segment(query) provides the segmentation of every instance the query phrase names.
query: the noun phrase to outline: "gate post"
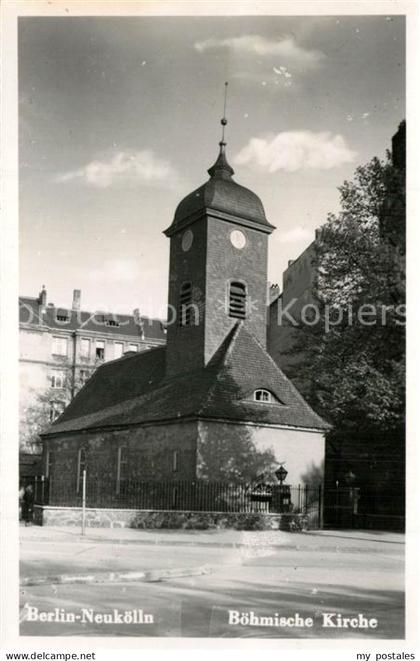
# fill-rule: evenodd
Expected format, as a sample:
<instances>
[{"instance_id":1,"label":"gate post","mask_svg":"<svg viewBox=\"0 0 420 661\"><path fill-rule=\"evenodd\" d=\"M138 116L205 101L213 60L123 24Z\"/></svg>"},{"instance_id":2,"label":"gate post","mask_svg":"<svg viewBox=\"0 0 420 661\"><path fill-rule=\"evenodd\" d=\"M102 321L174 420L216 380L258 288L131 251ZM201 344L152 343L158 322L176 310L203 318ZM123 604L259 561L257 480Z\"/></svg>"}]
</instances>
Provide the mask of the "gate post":
<instances>
[{"instance_id":1,"label":"gate post","mask_svg":"<svg viewBox=\"0 0 420 661\"><path fill-rule=\"evenodd\" d=\"M323 489L321 483L318 488L318 524L320 529L323 529L324 522L323 519Z\"/></svg>"},{"instance_id":2,"label":"gate post","mask_svg":"<svg viewBox=\"0 0 420 661\"><path fill-rule=\"evenodd\" d=\"M83 470L82 492L82 528L81 533L83 537L85 534L85 524L86 496L86 469Z\"/></svg>"}]
</instances>

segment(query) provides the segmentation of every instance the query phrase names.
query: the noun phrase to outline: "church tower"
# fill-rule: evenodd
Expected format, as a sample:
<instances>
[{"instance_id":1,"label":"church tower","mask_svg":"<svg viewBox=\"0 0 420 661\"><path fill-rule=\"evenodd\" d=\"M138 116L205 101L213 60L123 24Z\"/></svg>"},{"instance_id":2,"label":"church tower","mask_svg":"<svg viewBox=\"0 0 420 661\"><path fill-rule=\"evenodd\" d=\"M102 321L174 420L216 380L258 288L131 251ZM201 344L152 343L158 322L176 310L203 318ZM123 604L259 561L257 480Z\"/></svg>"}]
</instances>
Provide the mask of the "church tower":
<instances>
[{"instance_id":1,"label":"church tower","mask_svg":"<svg viewBox=\"0 0 420 661\"><path fill-rule=\"evenodd\" d=\"M240 320L246 330L256 338L262 346L266 347L267 281L267 259L268 237L274 228L267 220L259 197L233 180L234 172L227 160L224 130L227 121L224 116L221 121L223 128L219 154L215 163L208 171L210 178L205 184L185 197L177 207L172 225L164 232L170 239L170 255L167 346L167 377L205 367L234 325Z\"/></svg>"},{"instance_id":2,"label":"church tower","mask_svg":"<svg viewBox=\"0 0 420 661\"><path fill-rule=\"evenodd\" d=\"M192 485L171 491L170 501L154 500L152 488L146 505L152 509L173 509L177 498L176 508L195 511L202 506L194 497L196 483L244 479L248 484L261 470L259 456L249 449L251 442L257 453L272 451L276 462L286 464L290 483L299 483L308 470L322 465L325 455L324 432L331 428L308 405L266 350L267 300L267 260L268 238L274 228L267 220L259 197L233 180L234 172L227 160L225 138L222 132L219 154L209 173L209 180L179 203L171 226L164 232L170 241L169 307L166 346L129 354L101 365L43 437L45 450L44 463L49 466L49 453L54 452L50 496L61 505L60 494L54 490L62 474L80 475L81 456L85 458L91 475L101 476L106 495L114 483L116 497L124 496L126 488L140 480ZM220 508L220 498L215 494L212 509L217 513ZM102 495L98 492L96 505L99 512ZM121 478L122 455L125 469ZM180 525L177 513L174 525ZM248 505L240 516L246 516Z\"/></svg>"}]
</instances>

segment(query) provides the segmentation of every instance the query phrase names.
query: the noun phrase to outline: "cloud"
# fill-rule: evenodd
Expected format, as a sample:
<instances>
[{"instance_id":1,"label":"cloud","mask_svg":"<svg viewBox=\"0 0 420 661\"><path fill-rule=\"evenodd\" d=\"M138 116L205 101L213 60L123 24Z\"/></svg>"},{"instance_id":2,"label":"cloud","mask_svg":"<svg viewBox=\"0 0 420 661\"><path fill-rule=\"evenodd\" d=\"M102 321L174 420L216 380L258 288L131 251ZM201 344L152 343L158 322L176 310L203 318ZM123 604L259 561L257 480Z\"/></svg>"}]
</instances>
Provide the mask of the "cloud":
<instances>
[{"instance_id":1,"label":"cloud","mask_svg":"<svg viewBox=\"0 0 420 661\"><path fill-rule=\"evenodd\" d=\"M273 70L277 75L286 77L287 78L292 78L292 74L287 70L287 67L283 66L278 67L278 68L273 66Z\"/></svg>"},{"instance_id":2,"label":"cloud","mask_svg":"<svg viewBox=\"0 0 420 661\"><path fill-rule=\"evenodd\" d=\"M58 175L53 181L63 183L78 180L89 186L100 188L107 188L113 186L121 186L137 184L150 185L156 185L161 184L172 185L177 173L169 162L159 158L150 150L135 151L131 150L115 152L103 160L94 160L79 169Z\"/></svg>"},{"instance_id":3,"label":"cloud","mask_svg":"<svg viewBox=\"0 0 420 661\"><path fill-rule=\"evenodd\" d=\"M353 161L357 153L348 147L344 138L340 135L333 136L330 132L290 131L263 138L251 138L248 143L235 157L234 162L239 165L254 164L266 171L272 173L281 170L292 172L309 169L328 170Z\"/></svg>"},{"instance_id":4,"label":"cloud","mask_svg":"<svg viewBox=\"0 0 420 661\"><path fill-rule=\"evenodd\" d=\"M140 268L136 261L132 260L116 259L105 261L101 269L95 269L89 272L89 279L97 283L126 283L133 282L140 278Z\"/></svg>"},{"instance_id":5,"label":"cloud","mask_svg":"<svg viewBox=\"0 0 420 661\"><path fill-rule=\"evenodd\" d=\"M271 40L257 34L221 39L215 38L211 38L194 44L195 49L201 52L219 49L228 49L240 55L247 54L252 54L260 56L272 56L281 57L287 59L288 61L309 69L318 66L325 56L321 51L307 49L299 45L293 36L284 36L277 40Z\"/></svg>"},{"instance_id":6,"label":"cloud","mask_svg":"<svg viewBox=\"0 0 420 661\"><path fill-rule=\"evenodd\" d=\"M290 88L295 81L290 72L288 76L275 74L273 67L272 71L267 71L267 69L252 71L249 69L245 71L233 71L230 76L232 79L236 79L240 81L244 81L248 83L253 83L264 86L268 90L272 92L277 92L286 88Z\"/></svg>"}]
</instances>

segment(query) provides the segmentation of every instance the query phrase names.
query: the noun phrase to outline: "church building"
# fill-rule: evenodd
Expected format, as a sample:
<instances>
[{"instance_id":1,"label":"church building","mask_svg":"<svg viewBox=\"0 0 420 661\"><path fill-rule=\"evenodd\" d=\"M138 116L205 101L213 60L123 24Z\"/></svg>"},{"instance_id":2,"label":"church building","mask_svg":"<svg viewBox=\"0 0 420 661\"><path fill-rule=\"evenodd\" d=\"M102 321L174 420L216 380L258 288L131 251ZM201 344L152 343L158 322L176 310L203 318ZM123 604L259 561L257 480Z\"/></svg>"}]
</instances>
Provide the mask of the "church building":
<instances>
[{"instance_id":1,"label":"church building","mask_svg":"<svg viewBox=\"0 0 420 661\"><path fill-rule=\"evenodd\" d=\"M267 256L269 236L275 228L268 221L258 195L233 181L234 172L227 160L225 140L222 136L219 155L209 172L209 180L184 198L177 207L172 224L164 231L170 242L170 262L167 329L167 345L124 356L100 366L61 415L44 435L44 473L51 478L51 490L62 476L74 480L75 489L79 489L82 470L102 477L118 493L122 482L128 480L194 480L209 476L203 469L203 457L211 451L214 463L225 460L218 449L240 438L250 439L258 450L271 450L288 472L288 484L297 484L312 465L319 467L324 459L327 423L314 412L267 352Z\"/></svg>"}]
</instances>

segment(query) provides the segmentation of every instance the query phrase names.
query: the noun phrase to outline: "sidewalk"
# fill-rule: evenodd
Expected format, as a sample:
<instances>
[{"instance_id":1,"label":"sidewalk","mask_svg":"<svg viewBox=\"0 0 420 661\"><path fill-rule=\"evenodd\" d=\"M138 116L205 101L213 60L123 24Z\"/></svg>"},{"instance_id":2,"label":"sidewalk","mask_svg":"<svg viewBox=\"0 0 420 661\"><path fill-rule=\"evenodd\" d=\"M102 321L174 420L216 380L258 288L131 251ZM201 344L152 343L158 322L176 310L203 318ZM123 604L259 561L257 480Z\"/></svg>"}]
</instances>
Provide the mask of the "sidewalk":
<instances>
[{"instance_id":1,"label":"sidewalk","mask_svg":"<svg viewBox=\"0 0 420 661\"><path fill-rule=\"evenodd\" d=\"M260 568L263 560L271 569L292 563L304 567L322 566L330 558L342 565L345 553L353 565L364 566L370 557L370 562L400 562L404 553L404 537L398 534L351 531L314 531L303 533L292 533L275 530L258 531L214 530L209 531L179 530L145 530L118 528L87 528L84 537L77 527L56 527L20 526L20 566L22 587L69 583L73 584L157 581L172 578L198 576L228 568L228 572L256 561Z\"/></svg>"},{"instance_id":2,"label":"sidewalk","mask_svg":"<svg viewBox=\"0 0 420 661\"><path fill-rule=\"evenodd\" d=\"M349 530L319 530L300 533L292 533L281 531L252 531L218 530L201 531L193 530L148 530L125 528L86 528L85 536L81 536L81 531L79 527L20 526L20 542L41 541L60 543L84 543L133 544L152 545L228 547L232 548L248 546L282 547L286 549L305 550L336 550L342 552L348 550L352 552L358 551L381 552L384 544L388 551L403 552L405 537L402 533Z\"/></svg>"}]
</instances>

